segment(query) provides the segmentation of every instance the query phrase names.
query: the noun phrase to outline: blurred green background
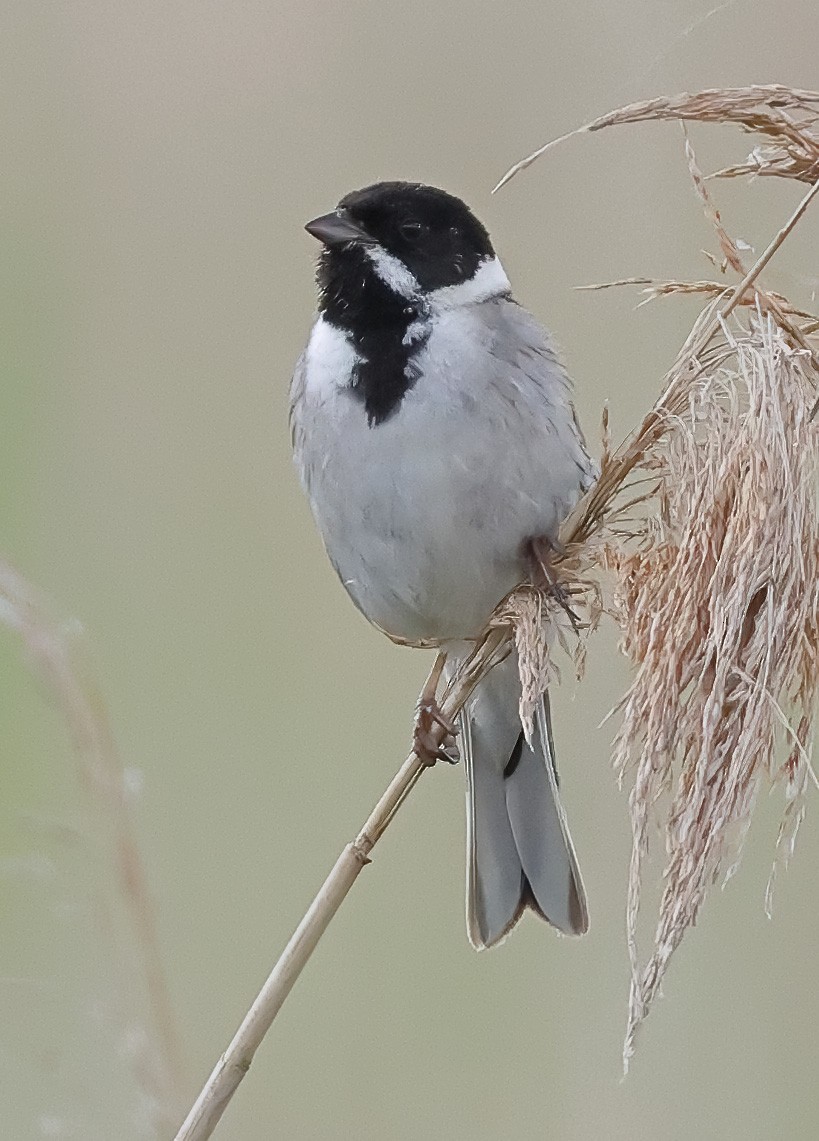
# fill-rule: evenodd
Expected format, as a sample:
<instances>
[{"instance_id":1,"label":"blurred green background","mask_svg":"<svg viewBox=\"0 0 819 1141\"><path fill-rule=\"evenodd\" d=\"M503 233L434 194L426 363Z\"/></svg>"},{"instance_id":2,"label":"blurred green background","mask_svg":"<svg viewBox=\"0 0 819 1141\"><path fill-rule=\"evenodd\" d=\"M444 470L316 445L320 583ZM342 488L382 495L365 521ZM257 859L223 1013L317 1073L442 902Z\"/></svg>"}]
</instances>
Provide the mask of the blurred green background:
<instances>
[{"instance_id":1,"label":"blurred green background","mask_svg":"<svg viewBox=\"0 0 819 1141\"><path fill-rule=\"evenodd\" d=\"M700 247L714 245L689 184L675 125L626 128L568 142L492 199L488 191L510 163L540 143L625 101L684 89L770 81L815 87L819 13L813 0L779 3L649 0L335 4L208 0L6 0L0 13L2 304L0 308L0 551L86 629L130 784L184 1060L181 1101L193 1098L342 845L353 835L407 750L413 703L429 659L382 640L353 609L327 563L290 464L286 388L312 316L314 244L301 226L349 190L379 178L426 179L463 196L490 228L518 296L554 330L577 381L579 411L594 444L605 399L617 439L647 406L697 310L682 300L635 311L634 293L575 294L573 285L631 275L712 277ZM273 1138L448 1139L813 1138L819 1130L816 1077L819 832L810 813L790 872L779 879L774 923L762 911L780 803L763 795L739 876L712 897L676 959L625 1084L619 1067L628 985L623 913L630 840L626 801L608 767L611 726L596 728L628 680L610 632L594 642L585 683L567 682L554 698L564 791L591 901L592 932L576 943L527 920L502 949L477 957L467 944L463 916L463 776L457 768L424 776L298 984L217 1133L245 1141ZM141 983L112 952L127 930L98 824L78 783L68 734L9 633L0 630L0 1132L4 1138L164 1138L141 1067ZM799 187L769 183L715 187L729 229L759 250L797 202ZM805 221L765 280L808 303L817 282L817 215ZM697 128L692 135L704 168L743 157L752 144L730 128Z\"/></svg>"}]
</instances>

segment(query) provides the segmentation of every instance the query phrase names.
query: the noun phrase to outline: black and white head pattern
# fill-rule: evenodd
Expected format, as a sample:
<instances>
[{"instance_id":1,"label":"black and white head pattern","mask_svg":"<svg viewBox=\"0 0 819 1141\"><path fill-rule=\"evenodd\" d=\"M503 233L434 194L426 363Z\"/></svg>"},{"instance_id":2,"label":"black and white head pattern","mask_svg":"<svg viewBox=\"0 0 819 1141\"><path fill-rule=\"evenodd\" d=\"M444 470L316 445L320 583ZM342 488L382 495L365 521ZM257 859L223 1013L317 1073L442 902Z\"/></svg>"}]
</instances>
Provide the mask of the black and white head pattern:
<instances>
[{"instance_id":1,"label":"black and white head pattern","mask_svg":"<svg viewBox=\"0 0 819 1141\"><path fill-rule=\"evenodd\" d=\"M396 412L405 394L419 378L417 360L428 340L436 312L509 294L510 287L485 228L460 199L436 188L414 183L385 181L344 196L334 212L307 225L308 230L324 243L317 270L320 320L343 333L355 352L355 363L350 380L351 392L362 401L369 424L375 428Z\"/></svg>"}]
</instances>

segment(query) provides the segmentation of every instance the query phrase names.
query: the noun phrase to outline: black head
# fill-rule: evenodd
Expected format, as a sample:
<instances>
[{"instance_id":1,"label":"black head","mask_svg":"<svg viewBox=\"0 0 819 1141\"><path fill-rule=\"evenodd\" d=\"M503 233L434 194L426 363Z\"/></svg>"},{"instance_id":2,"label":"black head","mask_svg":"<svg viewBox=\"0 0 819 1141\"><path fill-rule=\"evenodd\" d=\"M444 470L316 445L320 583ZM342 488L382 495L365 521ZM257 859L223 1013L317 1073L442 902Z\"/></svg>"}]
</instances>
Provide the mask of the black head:
<instances>
[{"instance_id":1,"label":"black head","mask_svg":"<svg viewBox=\"0 0 819 1141\"><path fill-rule=\"evenodd\" d=\"M482 262L495 256L488 232L460 199L434 187L409 182L382 182L351 193L342 198L336 211L308 223L306 229L325 244L319 270L319 282L344 274L346 268L352 276L362 264L374 265L373 257L361 256L368 246L372 252L379 249L394 258L409 272L404 275L392 274L398 292L408 293L412 278L422 294L471 279Z\"/></svg>"}]
</instances>

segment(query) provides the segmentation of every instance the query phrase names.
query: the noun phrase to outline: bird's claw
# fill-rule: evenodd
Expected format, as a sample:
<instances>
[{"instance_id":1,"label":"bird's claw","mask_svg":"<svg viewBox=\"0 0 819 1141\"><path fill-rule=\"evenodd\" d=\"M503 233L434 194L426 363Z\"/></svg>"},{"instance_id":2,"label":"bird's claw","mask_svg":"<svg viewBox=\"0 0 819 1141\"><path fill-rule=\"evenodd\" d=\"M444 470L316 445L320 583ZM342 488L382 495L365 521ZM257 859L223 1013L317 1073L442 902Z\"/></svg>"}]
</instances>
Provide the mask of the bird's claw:
<instances>
[{"instance_id":1,"label":"bird's claw","mask_svg":"<svg viewBox=\"0 0 819 1141\"><path fill-rule=\"evenodd\" d=\"M457 727L442 711L434 698L420 701L417 707L413 739L413 749L418 757L425 765L432 766L439 760L449 764L457 764L460 759L460 754L456 743ZM441 743L437 742L432 732L436 725L444 730L445 735Z\"/></svg>"},{"instance_id":2,"label":"bird's claw","mask_svg":"<svg viewBox=\"0 0 819 1141\"><path fill-rule=\"evenodd\" d=\"M566 614L576 635L580 629L580 619L572 607L570 594L555 573L551 563L552 556L564 557L566 550L565 546L555 537L541 536L531 541L530 551L536 570L540 572L541 584L548 594Z\"/></svg>"},{"instance_id":3,"label":"bird's claw","mask_svg":"<svg viewBox=\"0 0 819 1141\"><path fill-rule=\"evenodd\" d=\"M547 584L547 592L563 610L568 618L575 634L579 633L580 627L580 621L579 617L572 607L571 602L571 596L562 583L555 579Z\"/></svg>"}]
</instances>

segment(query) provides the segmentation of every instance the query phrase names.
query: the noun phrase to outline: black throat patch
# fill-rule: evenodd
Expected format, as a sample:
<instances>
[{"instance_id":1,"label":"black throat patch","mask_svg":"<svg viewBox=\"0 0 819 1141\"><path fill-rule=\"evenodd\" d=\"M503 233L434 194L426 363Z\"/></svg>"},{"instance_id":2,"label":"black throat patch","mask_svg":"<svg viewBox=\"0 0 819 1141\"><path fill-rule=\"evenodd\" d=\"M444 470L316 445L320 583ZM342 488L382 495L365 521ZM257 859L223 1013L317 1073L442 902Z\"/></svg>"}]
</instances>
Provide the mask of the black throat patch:
<instances>
[{"instance_id":1,"label":"black throat patch","mask_svg":"<svg viewBox=\"0 0 819 1141\"><path fill-rule=\"evenodd\" d=\"M348 247L341 251L326 250L320 258L317 278L320 291L319 309L327 322L348 334L360 358L354 369L350 390L353 397L361 401L370 426L375 427L385 422L397 411L404 397L421 376L416 359L430 338L428 308L422 298L406 299L395 293L377 276L371 263L362 248Z\"/></svg>"}]
</instances>

